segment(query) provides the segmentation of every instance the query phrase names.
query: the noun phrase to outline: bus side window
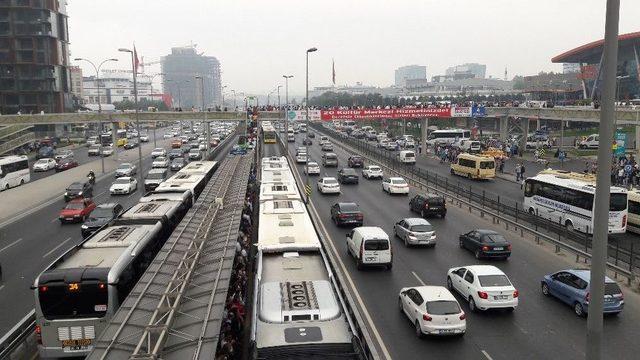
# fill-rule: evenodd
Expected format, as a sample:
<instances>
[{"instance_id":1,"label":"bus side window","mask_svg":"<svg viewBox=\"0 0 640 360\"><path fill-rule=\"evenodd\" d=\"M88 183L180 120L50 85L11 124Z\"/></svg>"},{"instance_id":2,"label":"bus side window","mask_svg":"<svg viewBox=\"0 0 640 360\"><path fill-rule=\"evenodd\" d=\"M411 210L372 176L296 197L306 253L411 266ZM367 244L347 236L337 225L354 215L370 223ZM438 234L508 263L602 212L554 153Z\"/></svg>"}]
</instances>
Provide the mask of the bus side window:
<instances>
[{"instance_id":1,"label":"bus side window","mask_svg":"<svg viewBox=\"0 0 640 360\"><path fill-rule=\"evenodd\" d=\"M640 203L638 202L629 200L628 203L628 211L631 215L632 214L640 215Z\"/></svg>"}]
</instances>

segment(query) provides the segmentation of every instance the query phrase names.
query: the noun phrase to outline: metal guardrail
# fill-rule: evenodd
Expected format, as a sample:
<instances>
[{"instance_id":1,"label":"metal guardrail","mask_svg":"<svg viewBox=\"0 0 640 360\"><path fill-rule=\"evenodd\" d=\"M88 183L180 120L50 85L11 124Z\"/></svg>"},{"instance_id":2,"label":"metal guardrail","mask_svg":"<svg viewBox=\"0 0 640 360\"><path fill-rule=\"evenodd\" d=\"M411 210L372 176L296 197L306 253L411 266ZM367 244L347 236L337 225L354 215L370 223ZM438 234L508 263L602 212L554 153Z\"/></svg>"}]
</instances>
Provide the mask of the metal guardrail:
<instances>
[{"instance_id":1,"label":"metal guardrail","mask_svg":"<svg viewBox=\"0 0 640 360\"><path fill-rule=\"evenodd\" d=\"M34 337L35 321L35 309L32 309L28 314L8 331L0 340L0 360L13 359L13 355L21 350L22 345L28 346L28 344L30 337ZM236 139L237 128L220 143L215 148L210 150L209 159L213 159L221 150L226 147L227 143ZM21 359L25 358L24 354L16 355L15 359ZM34 344L31 344L35 346L35 337L34 340Z\"/></svg>"},{"instance_id":2,"label":"metal guardrail","mask_svg":"<svg viewBox=\"0 0 640 360\"><path fill-rule=\"evenodd\" d=\"M20 346L24 344L30 336L35 336L33 330L35 327L35 310L32 310L24 317L8 332L0 339L0 359L10 359L14 358L14 353L20 351Z\"/></svg>"},{"instance_id":3,"label":"metal guardrail","mask_svg":"<svg viewBox=\"0 0 640 360\"><path fill-rule=\"evenodd\" d=\"M341 301L347 310L349 317L355 318L355 322L350 322L353 326L356 332L356 338L364 356L368 359L381 359L380 354L373 344L375 343L367 327L363 325L366 323L359 311L354 305L356 302L348 289L344 287L345 281L344 276L340 270L335 267L337 261L334 254L327 250L327 245L328 241L318 229L318 225L321 221L307 204L307 210L311 217L313 225L321 241L324 256L328 258L328 265L334 275L331 279L337 289ZM279 135L280 141L278 142L281 151L286 157L290 164L296 164L295 159L285 149L282 138ZM304 185L295 167L291 169L299 189L303 189Z\"/></svg>"},{"instance_id":4,"label":"metal guardrail","mask_svg":"<svg viewBox=\"0 0 640 360\"><path fill-rule=\"evenodd\" d=\"M502 221L506 227L510 226L516 230L520 229L521 237L526 232L534 236L537 242L543 240L555 246L558 253L562 249L575 255L578 262L580 258L587 260L591 258L589 251L591 239L588 235L568 231L564 226L525 211L514 201L510 205L497 195L489 194L485 191L473 192L473 186L463 187L460 182L454 183L447 178L419 168L401 163L388 153L377 149L369 144L342 135L321 125L315 124L311 126L316 130L332 137L341 139L341 142L333 142L337 145L351 151L355 148L363 155L378 161L382 166L402 176L422 189L440 193L448 197L460 206L464 205L479 212L493 217L494 222ZM632 242L630 249L624 249L617 245L608 244L608 269L617 276L619 274L627 278L629 285L636 277L636 273L640 271L640 254L636 253ZM346 144L350 145L353 149L347 149Z\"/></svg>"}]
</instances>

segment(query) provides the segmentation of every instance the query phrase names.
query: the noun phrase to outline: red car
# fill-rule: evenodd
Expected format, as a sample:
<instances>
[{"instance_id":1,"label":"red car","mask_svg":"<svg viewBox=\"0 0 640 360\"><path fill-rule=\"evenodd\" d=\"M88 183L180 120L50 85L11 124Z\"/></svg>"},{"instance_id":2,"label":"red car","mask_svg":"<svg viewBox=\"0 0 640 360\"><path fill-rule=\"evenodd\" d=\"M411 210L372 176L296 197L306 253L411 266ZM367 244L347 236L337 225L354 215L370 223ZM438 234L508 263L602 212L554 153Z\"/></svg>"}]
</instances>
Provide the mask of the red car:
<instances>
[{"instance_id":1,"label":"red car","mask_svg":"<svg viewBox=\"0 0 640 360\"><path fill-rule=\"evenodd\" d=\"M76 160L72 159L61 159L57 164L54 171L59 172L64 171L72 168L75 167L79 166L79 164Z\"/></svg>"},{"instance_id":2,"label":"red car","mask_svg":"<svg viewBox=\"0 0 640 360\"><path fill-rule=\"evenodd\" d=\"M171 142L172 149L173 148L177 148L179 149L183 145L182 140L178 139L176 139Z\"/></svg>"},{"instance_id":3,"label":"red car","mask_svg":"<svg viewBox=\"0 0 640 360\"><path fill-rule=\"evenodd\" d=\"M71 201L60 211L59 219L62 224L66 222L84 222L95 208L96 208L96 204L90 199L85 198L83 199L79 198Z\"/></svg>"}]
</instances>

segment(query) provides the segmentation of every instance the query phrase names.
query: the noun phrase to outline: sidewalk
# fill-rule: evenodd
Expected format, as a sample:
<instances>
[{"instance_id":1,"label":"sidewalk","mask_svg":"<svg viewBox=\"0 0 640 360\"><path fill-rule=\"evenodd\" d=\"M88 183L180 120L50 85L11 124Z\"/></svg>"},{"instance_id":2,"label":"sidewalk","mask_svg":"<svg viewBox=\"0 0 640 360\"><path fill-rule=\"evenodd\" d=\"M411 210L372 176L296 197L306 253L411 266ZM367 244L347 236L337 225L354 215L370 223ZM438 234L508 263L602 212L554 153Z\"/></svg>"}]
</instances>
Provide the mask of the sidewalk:
<instances>
[{"instance_id":1,"label":"sidewalk","mask_svg":"<svg viewBox=\"0 0 640 360\"><path fill-rule=\"evenodd\" d=\"M137 149L125 151L119 148L118 161L112 156L105 158L105 175L101 174L101 158L69 170L52 175L34 182L30 182L22 186L0 192L0 212L0 228L12 222L29 215L61 199L65 190L72 182L88 180L86 176L91 169L98 175L96 181L109 177L119 164L125 162L131 162L138 165L138 153ZM152 143L145 143L142 147L143 160L149 156L154 147ZM158 141L159 146L165 147L169 144L167 140Z\"/></svg>"}]
</instances>

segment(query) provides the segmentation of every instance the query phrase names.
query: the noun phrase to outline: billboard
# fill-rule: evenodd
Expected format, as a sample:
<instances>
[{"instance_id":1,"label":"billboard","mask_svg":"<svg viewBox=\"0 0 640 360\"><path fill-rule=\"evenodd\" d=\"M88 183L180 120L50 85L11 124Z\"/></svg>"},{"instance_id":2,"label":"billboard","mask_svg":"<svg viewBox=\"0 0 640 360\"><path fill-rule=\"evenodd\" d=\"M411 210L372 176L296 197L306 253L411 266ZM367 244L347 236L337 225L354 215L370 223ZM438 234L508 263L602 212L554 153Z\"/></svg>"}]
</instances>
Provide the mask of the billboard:
<instances>
[{"instance_id":1,"label":"billboard","mask_svg":"<svg viewBox=\"0 0 640 360\"><path fill-rule=\"evenodd\" d=\"M363 119L383 119L381 118L398 119L425 118L430 117L451 117L451 108L403 108L401 109L367 109L345 110L324 110L320 111L321 115L321 119L326 121L330 120Z\"/></svg>"},{"instance_id":2,"label":"billboard","mask_svg":"<svg viewBox=\"0 0 640 360\"><path fill-rule=\"evenodd\" d=\"M304 110L291 110L287 112L287 118L291 121L305 121L306 119L306 111ZM319 110L309 110L309 120L313 120L317 121L321 119L321 111Z\"/></svg>"}]
</instances>

